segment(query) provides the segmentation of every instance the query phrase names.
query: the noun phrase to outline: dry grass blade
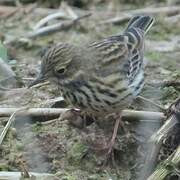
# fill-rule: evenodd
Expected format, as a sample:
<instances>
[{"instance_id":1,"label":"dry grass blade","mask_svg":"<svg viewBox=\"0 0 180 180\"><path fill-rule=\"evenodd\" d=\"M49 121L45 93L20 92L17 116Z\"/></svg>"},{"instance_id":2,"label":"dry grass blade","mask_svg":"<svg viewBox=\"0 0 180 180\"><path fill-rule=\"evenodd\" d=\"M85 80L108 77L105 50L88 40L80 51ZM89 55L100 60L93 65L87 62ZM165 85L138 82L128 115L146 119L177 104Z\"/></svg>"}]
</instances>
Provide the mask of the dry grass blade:
<instances>
[{"instance_id":1,"label":"dry grass blade","mask_svg":"<svg viewBox=\"0 0 180 180\"><path fill-rule=\"evenodd\" d=\"M175 152L159 166L157 168L154 172L147 180L165 180L166 177L172 173L175 174L177 174L179 177L180 173L179 175L178 165L180 162L180 145Z\"/></svg>"},{"instance_id":2,"label":"dry grass blade","mask_svg":"<svg viewBox=\"0 0 180 180\"><path fill-rule=\"evenodd\" d=\"M2 132L0 136L0 145L1 145L10 127L15 118L16 114L20 111L26 108L19 108L21 109L17 109L13 112L8 121Z\"/></svg>"}]
</instances>

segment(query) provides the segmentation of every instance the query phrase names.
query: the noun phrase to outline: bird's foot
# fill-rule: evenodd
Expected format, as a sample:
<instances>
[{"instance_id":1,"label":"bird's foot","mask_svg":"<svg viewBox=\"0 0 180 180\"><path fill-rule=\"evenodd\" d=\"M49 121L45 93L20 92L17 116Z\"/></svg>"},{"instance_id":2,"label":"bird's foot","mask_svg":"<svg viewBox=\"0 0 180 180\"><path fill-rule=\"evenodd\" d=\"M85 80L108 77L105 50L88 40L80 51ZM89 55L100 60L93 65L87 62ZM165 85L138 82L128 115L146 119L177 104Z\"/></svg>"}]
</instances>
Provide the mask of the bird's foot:
<instances>
[{"instance_id":1,"label":"bird's foot","mask_svg":"<svg viewBox=\"0 0 180 180\"><path fill-rule=\"evenodd\" d=\"M61 122L63 120L68 120L70 124L78 128L82 129L86 127L86 125L88 125L93 122L93 119L89 116L85 114L85 113L78 109L70 109L61 114L60 118Z\"/></svg>"}]
</instances>

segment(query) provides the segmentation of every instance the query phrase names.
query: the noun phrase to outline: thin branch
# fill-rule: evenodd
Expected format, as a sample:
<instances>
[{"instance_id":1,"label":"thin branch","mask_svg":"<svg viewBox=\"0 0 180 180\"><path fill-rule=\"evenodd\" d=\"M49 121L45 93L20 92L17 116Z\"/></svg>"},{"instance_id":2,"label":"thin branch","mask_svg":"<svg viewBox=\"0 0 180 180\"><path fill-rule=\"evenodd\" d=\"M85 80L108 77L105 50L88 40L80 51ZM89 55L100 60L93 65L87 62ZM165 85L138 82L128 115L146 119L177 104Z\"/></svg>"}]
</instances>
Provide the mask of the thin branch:
<instances>
[{"instance_id":1,"label":"thin branch","mask_svg":"<svg viewBox=\"0 0 180 180\"><path fill-rule=\"evenodd\" d=\"M72 19L69 15L68 17L64 12L56 12L58 13L54 13L47 16L39 21L33 28L33 30L36 30L40 28L50 21L54 19L61 18L73 20Z\"/></svg>"},{"instance_id":2,"label":"thin branch","mask_svg":"<svg viewBox=\"0 0 180 180\"><path fill-rule=\"evenodd\" d=\"M146 15L152 15L154 16L158 14L169 16L178 14L179 12L180 14L180 6L172 6L168 7L153 7L153 8L151 7L139 9L126 11L122 11L118 17L113 18L106 20L100 23L102 24L106 24L110 23L115 24L119 24L129 20L131 18L135 15L143 14Z\"/></svg>"},{"instance_id":3,"label":"thin branch","mask_svg":"<svg viewBox=\"0 0 180 180\"><path fill-rule=\"evenodd\" d=\"M33 179L40 180L45 179L52 180L56 180L60 179L55 176L56 175L45 173L38 173L30 172L30 174L32 178ZM0 179L5 179L3 180L8 179L18 180L22 178L21 176L21 172L11 172L1 171L0 174Z\"/></svg>"},{"instance_id":4,"label":"thin branch","mask_svg":"<svg viewBox=\"0 0 180 180\"><path fill-rule=\"evenodd\" d=\"M74 25L79 21L84 18L86 18L90 16L92 14L88 13L90 14L86 14L75 19L74 20L61 22L53 25L51 25L37 29L36 31L31 32L26 35L26 37L31 38L35 38L39 36L46 35L50 33L52 33L62 30L66 30L73 26Z\"/></svg>"},{"instance_id":5,"label":"thin branch","mask_svg":"<svg viewBox=\"0 0 180 180\"><path fill-rule=\"evenodd\" d=\"M18 116L56 116L70 109L60 108L29 108L31 109L27 109L23 111L23 110L18 113ZM0 108L0 117L5 116L9 116L14 112L18 110L18 108Z\"/></svg>"},{"instance_id":6,"label":"thin branch","mask_svg":"<svg viewBox=\"0 0 180 180\"><path fill-rule=\"evenodd\" d=\"M165 112L165 108L164 108L160 105L154 102L149 99L146 98L142 96L138 96L137 99L147 102L158 108L163 112Z\"/></svg>"},{"instance_id":7,"label":"thin branch","mask_svg":"<svg viewBox=\"0 0 180 180\"><path fill-rule=\"evenodd\" d=\"M167 81L160 82L148 83L148 84L155 87L163 87L161 88L166 87L170 87L171 86L177 88L175 87L180 87L180 81L176 80L169 80Z\"/></svg>"},{"instance_id":8,"label":"thin branch","mask_svg":"<svg viewBox=\"0 0 180 180\"><path fill-rule=\"evenodd\" d=\"M164 114L160 112L145 111L141 111L127 110L123 110L122 113L122 119L126 119L125 120L134 122L138 120L144 120L145 123L145 121L149 122L147 121L152 120L160 122L164 120L165 118Z\"/></svg>"},{"instance_id":9,"label":"thin branch","mask_svg":"<svg viewBox=\"0 0 180 180\"><path fill-rule=\"evenodd\" d=\"M148 119L147 122L150 120L163 121L165 117L163 113L159 112L141 111L127 110L123 110L122 113L122 118L128 121L134 121ZM29 108L31 109L21 110L22 111L18 112L18 116L58 116L63 113L71 109L65 108ZM5 116L10 116L13 112L17 110L17 108L0 108L0 117Z\"/></svg>"}]
</instances>

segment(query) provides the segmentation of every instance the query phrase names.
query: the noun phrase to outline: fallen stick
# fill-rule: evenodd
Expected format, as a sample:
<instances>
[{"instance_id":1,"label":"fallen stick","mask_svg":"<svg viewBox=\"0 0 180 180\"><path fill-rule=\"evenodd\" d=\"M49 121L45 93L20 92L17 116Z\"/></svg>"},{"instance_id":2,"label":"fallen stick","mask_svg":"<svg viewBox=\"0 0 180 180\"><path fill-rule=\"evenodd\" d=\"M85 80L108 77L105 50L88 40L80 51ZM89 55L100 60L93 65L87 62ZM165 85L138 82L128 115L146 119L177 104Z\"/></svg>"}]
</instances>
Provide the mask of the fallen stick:
<instances>
[{"instance_id":1,"label":"fallen stick","mask_svg":"<svg viewBox=\"0 0 180 180\"><path fill-rule=\"evenodd\" d=\"M63 12L56 12L58 13L54 13L47 16L39 21L33 28L33 30L36 30L40 28L50 21L51 20L59 18L68 19L72 20L73 19L69 16L68 16Z\"/></svg>"},{"instance_id":2,"label":"fallen stick","mask_svg":"<svg viewBox=\"0 0 180 180\"><path fill-rule=\"evenodd\" d=\"M0 180L18 180L22 179L21 174L21 172L11 172L1 171L0 174ZM30 179L43 180L41 179L48 180L56 180L60 179L55 176L56 175L45 173L40 173L30 172L31 177L30 178Z\"/></svg>"},{"instance_id":3,"label":"fallen stick","mask_svg":"<svg viewBox=\"0 0 180 180\"><path fill-rule=\"evenodd\" d=\"M180 12L180 6L172 6L168 7L157 7L151 8L153 7L139 9L126 11L122 11L118 17L113 18L106 20L100 23L102 24L106 24L110 23L115 24L119 24L129 20L131 18L136 15L142 14L145 15L152 15L154 16L158 14L163 15L169 16L179 14Z\"/></svg>"},{"instance_id":4,"label":"fallen stick","mask_svg":"<svg viewBox=\"0 0 180 180\"><path fill-rule=\"evenodd\" d=\"M70 109L58 108L32 108L22 111L21 110L18 114L18 116L55 116L60 114ZM18 108L0 108L0 117L10 116L12 113L18 110Z\"/></svg>"},{"instance_id":5,"label":"fallen stick","mask_svg":"<svg viewBox=\"0 0 180 180\"><path fill-rule=\"evenodd\" d=\"M91 14L89 13L72 20L69 20L62 22L52 25L51 25L44 27L38 29L34 31L27 34L26 37L29 38L36 38L38 36L46 35L50 33L56 32L62 30L66 30L73 26L74 25L79 21L84 18L86 18L90 16Z\"/></svg>"},{"instance_id":6,"label":"fallen stick","mask_svg":"<svg viewBox=\"0 0 180 180\"><path fill-rule=\"evenodd\" d=\"M160 112L145 111L141 111L127 110L123 110L122 113L122 119L124 119L128 121L132 121L133 123L133 121L142 120L146 121L147 119L147 121L150 120L155 120L159 122L160 120L160 122L164 120L165 118L164 114Z\"/></svg>"},{"instance_id":7,"label":"fallen stick","mask_svg":"<svg viewBox=\"0 0 180 180\"><path fill-rule=\"evenodd\" d=\"M122 113L122 118L130 121L134 121L142 119L142 120L146 119L151 120L161 121L165 119L165 117L163 113L159 112L141 111L127 110L123 110ZM21 116L58 116L63 113L71 109L65 108L29 108L31 109L22 110L16 115ZM7 116L9 116L14 112L18 110L18 108L0 108L0 117Z\"/></svg>"}]
</instances>

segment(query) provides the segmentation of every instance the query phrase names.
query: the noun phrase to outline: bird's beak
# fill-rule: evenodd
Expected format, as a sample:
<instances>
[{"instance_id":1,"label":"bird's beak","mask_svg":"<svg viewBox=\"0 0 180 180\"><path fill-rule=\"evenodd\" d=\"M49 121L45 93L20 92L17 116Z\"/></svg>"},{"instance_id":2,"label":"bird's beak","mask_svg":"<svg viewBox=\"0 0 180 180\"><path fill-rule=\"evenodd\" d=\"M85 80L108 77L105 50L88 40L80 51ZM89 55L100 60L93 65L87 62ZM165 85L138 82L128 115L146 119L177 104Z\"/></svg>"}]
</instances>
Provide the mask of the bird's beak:
<instances>
[{"instance_id":1,"label":"bird's beak","mask_svg":"<svg viewBox=\"0 0 180 180\"><path fill-rule=\"evenodd\" d=\"M28 87L29 88L37 84L44 82L46 79L43 75L40 74Z\"/></svg>"}]
</instances>

